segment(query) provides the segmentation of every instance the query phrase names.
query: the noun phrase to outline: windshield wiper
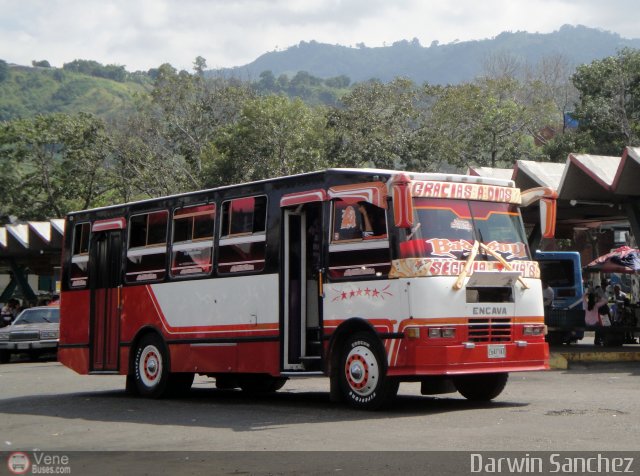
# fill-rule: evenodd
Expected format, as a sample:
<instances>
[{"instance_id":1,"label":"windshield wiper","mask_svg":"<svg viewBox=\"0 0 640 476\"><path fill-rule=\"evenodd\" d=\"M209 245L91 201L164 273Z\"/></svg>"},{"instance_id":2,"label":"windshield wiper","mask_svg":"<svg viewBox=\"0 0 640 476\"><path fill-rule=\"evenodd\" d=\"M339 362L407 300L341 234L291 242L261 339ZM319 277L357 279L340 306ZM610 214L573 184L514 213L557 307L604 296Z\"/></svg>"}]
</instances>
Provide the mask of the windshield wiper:
<instances>
[{"instance_id":1,"label":"windshield wiper","mask_svg":"<svg viewBox=\"0 0 640 476\"><path fill-rule=\"evenodd\" d=\"M464 280L469 272L477 254L479 248L480 242L476 240L474 243L469 255L463 268L453 286L453 290L454 289L458 290L462 288Z\"/></svg>"},{"instance_id":2,"label":"windshield wiper","mask_svg":"<svg viewBox=\"0 0 640 476\"><path fill-rule=\"evenodd\" d=\"M408 236L407 234L406 241L407 241L411 240L415 234L421 227L421 222L419 222L411 228L411 232Z\"/></svg>"},{"instance_id":3,"label":"windshield wiper","mask_svg":"<svg viewBox=\"0 0 640 476\"><path fill-rule=\"evenodd\" d=\"M453 286L453 289L458 290L462 288L464 280L467 276L478 252L480 247L485 253L489 254L492 256L505 267L507 271L513 271L512 265L503 258L503 257L483 243L476 240L472 248L464 266ZM524 289L529 289L529 286L523 280L521 275L517 277Z\"/></svg>"},{"instance_id":4,"label":"windshield wiper","mask_svg":"<svg viewBox=\"0 0 640 476\"><path fill-rule=\"evenodd\" d=\"M511 264L507 261L498 253L491 249L486 245L484 243L480 243L480 247L487 253L493 256L497 260L505 267L507 271L513 271ZM529 287L523 280L521 274L517 278L520 282L524 289L528 289Z\"/></svg>"}]
</instances>

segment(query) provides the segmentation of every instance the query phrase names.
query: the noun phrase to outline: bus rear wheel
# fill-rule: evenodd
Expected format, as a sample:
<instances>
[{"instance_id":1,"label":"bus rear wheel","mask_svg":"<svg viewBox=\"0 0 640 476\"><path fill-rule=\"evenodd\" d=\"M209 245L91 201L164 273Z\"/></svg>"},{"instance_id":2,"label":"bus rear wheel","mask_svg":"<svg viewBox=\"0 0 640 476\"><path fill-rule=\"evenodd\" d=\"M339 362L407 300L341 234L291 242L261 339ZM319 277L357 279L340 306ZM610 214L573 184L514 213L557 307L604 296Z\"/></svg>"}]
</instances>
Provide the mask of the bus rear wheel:
<instances>
[{"instance_id":1,"label":"bus rear wheel","mask_svg":"<svg viewBox=\"0 0 640 476\"><path fill-rule=\"evenodd\" d=\"M358 332L346 340L342 349L339 363L338 374L340 390L345 401L351 406L357 409L372 410L380 409L389 403L397 394L399 382L386 376L385 354L378 340L368 332Z\"/></svg>"},{"instance_id":2,"label":"bus rear wheel","mask_svg":"<svg viewBox=\"0 0 640 476\"><path fill-rule=\"evenodd\" d=\"M489 374L462 375L454 378L454 383L459 393L469 400L474 401L489 401L495 398L502 392L506 385L508 378L508 373L491 373Z\"/></svg>"},{"instance_id":3,"label":"bus rear wheel","mask_svg":"<svg viewBox=\"0 0 640 476\"><path fill-rule=\"evenodd\" d=\"M162 339L157 334L148 334L143 336L136 348L133 375L136 390L139 395L154 398L159 398L163 396L167 390L169 382L169 370L166 347Z\"/></svg>"}]
</instances>

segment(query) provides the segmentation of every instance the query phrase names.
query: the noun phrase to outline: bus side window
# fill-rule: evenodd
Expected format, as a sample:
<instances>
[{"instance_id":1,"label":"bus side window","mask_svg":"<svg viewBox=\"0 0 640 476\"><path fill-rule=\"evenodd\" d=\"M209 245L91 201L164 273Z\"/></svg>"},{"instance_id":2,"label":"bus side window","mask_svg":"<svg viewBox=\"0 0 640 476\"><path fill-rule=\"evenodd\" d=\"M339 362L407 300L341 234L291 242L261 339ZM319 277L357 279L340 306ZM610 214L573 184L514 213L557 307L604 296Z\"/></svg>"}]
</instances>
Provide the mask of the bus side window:
<instances>
[{"instance_id":1,"label":"bus side window","mask_svg":"<svg viewBox=\"0 0 640 476\"><path fill-rule=\"evenodd\" d=\"M334 279L359 277L364 278L373 278L386 276L390 268L389 242L387 232L386 210L367 202L359 202L344 200L335 200L333 204L331 241L329 251L329 276Z\"/></svg>"},{"instance_id":2,"label":"bus side window","mask_svg":"<svg viewBox=\"0 0 640 476\"><path fill-rule=\"evenodd\" d=\"M222 273L258 272L263 270L265 262L267 198L263 196L239 198L223 202L221 209L221 228L219 246L218 271Z\"/></svg>"},{"instance_id":3,"label":"bus side window","mask_svg":"<svg viewBox=\"0 0 640 476\"><path fill-rule=\"evenodd\" d=\"M183 208L175 211L173 219L173 232L171 260L171 277L202 276L212 272L214 224L215 220L215 204L209 204Z\"/></svg>"},{"instance_id":4,"label":"bus side window","mask_svg":"<svg viewBox=\"0 0 640 476\"><path fill-rule=\"evenodd\" d=\"M164 279L166 271L168 212L163 210L154 212L136 215L130 218L129 231L129 243L127 251L126 278L127 282L155 281Z\"/></svg>"},{"instance_id":5,"label":"bus side window","mask_svg":"<svg viewBox=\"0 0 640 476\"><path fill-rule=\"evenodd\" d=\"M71 262L70 287L74 289L82 288L86 287L88 280L89 247L90 229L90 223L79 223L74 226L73 237L73 242Z\"/></svg>"}]
</instances>

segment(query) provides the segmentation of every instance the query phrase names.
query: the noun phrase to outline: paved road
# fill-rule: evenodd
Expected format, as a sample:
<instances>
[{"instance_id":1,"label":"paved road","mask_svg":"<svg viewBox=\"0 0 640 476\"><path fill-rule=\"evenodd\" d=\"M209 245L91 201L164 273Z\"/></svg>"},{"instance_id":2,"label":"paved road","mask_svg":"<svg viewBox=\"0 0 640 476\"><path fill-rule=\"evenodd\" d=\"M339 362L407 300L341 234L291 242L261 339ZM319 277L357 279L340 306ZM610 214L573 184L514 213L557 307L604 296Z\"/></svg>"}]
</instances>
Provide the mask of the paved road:
<instances>
[{"instance_id":1,"label":"paved road","mask_svg":"<svg viewBox=\"0 0 640 476\"><path fill-rule=\"evenodd\" d=\"M512 374L506 389L494 403L478 405L467 401L457 394L434 397L420 396L418 384L402 384L395 405L388 411L372 413L355 411L328 401L328 380L317 378L290 380L281 391L272 396L250 397L239 391L217 391L210 379L198 377L189 397L178 400L148 400L130 397L124 393L124 376L81 376L55 362L20 362L0 366L0 451L29 450L232 450L438 450L495 451L638 450L640 438L640 363L592 366L572 370Z\"/></svg>"}]
</instances>

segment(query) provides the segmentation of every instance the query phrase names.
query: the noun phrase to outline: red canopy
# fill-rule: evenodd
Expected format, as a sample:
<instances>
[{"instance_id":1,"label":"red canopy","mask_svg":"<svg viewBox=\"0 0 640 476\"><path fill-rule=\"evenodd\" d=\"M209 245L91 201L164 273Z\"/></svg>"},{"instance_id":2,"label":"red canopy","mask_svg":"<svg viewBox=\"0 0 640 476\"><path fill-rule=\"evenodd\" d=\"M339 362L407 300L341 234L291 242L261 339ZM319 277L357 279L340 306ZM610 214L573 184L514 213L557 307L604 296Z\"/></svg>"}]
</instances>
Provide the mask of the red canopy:
<instances>
[{"instance_id":1,"label":"red canopy","mask_svg":"<svg viewBox=\"0 0 640 476\"><path fill-rule=\"evenodd\" d=\"M624 246L610 252L596 259L588 264L584 270L590 271L608 273L635 273L640 271L640 250Z\"/></svg>"}]
</instances>

